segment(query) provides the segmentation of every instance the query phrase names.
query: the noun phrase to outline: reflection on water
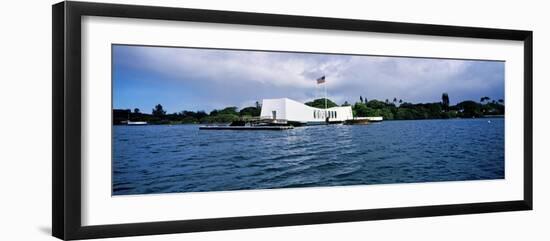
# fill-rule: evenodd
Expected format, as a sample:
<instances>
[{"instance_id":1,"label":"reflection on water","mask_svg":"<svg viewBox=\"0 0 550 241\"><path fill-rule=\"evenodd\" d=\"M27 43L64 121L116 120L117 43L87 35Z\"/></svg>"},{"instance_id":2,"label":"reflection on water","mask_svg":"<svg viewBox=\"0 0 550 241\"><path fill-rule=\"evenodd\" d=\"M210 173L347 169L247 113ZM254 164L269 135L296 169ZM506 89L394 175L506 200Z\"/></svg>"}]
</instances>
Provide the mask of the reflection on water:
<instances>
[{"instance_id":1,"label":"reflection on water","mask_svg":"<svg viewBox=\"0 0 550 241\"><path fill-rule=\"evenodd\" d=\"M182 192L213 191L296 187L332 186L366 184L404 183L465 180L504 179L504 119L469 119L451 120L390 121L362 126L335 125L302 127L284 131L259 131L199 130L197 125L113 126L113 195Z\"/></svg>"}]
</instances>

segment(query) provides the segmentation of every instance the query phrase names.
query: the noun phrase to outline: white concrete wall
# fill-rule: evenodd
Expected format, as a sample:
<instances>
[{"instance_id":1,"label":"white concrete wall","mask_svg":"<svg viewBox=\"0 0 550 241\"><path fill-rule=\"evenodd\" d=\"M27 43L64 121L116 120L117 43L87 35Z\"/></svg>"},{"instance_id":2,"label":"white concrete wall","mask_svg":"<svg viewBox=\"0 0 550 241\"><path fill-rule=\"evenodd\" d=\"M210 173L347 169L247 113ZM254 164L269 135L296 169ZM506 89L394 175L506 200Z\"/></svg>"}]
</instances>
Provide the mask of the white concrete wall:
<instances>
[{"instance_id":1,"label":"white concrete wall","mask_svg":"<svg viewBox=\"0 0 550 241\"><path fill-rule=\"evenodd\" d=\"M262 106L260 116L265 119L269 119L273 118L272 115L272 111L276 111L277 113L276 119L286 119L286 110L285 103L284 99L263 99L262 102Z\"/></svg>"},{"instance_id":2,"label":"white concrete wall","mask_svg":"<svg viewBox=\"0 0 550 241\"><path fill-rule=\"evenodd\" d=\"M308 122L324 122L327 111L333 113L332 117L329 115L330 121L343 121L354 118L353 117L351 106L341 107L335 107L326 109L322 109L311 107L299 102L286 98L279 99L265 99L262 101L261 118L272 118L272 111L277 111L277 119L284 119L289 121ZM318 112L314 115L315 110Z\"/></svg>"}]
</instances>

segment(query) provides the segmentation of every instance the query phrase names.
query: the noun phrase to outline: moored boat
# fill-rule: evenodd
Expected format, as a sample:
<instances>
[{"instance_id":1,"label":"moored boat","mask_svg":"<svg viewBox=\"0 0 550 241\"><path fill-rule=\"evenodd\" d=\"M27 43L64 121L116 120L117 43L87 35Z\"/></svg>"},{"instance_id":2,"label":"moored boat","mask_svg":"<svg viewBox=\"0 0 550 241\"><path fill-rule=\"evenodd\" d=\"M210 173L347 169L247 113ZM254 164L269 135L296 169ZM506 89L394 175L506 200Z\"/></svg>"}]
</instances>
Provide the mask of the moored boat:
<instances>
[{"instance_id":1,"label":"moored boat","mask_svg":"<svg viewBox=\"0 0 550 241\"><path fill-rule=\"evenodd\" d=\"M144 121L127 121L127 125L147 125L148 123Z\"/></svg>"}]
</instances>

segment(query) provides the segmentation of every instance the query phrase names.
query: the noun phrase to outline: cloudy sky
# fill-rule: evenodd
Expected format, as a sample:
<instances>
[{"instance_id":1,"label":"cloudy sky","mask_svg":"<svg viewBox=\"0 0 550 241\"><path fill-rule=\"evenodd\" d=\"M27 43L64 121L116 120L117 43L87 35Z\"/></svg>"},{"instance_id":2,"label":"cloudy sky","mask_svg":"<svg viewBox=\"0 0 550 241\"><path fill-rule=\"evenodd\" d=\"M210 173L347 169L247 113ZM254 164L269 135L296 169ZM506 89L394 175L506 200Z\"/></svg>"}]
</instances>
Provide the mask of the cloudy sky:
<instances>
[{"instance_id":1,"label":"cloudy sky","mask_svg":"<svg viewBox=\"0 0 550 241\"><path fill-rule=\"evenodd\" d=\"M138 108L145 113L150 113L154 105L161 104L170 113L186 110L196 111L201 110L208 111L229 106L246 107L265 98L279 98L286 97L302 102L309 101L322 94L323 86L316 84L316 79L326 75L326 86L329 98L341 105L344 101L355 103L361 95L369 100L374 99L382 100L395 98L414 103L439 102L443 92L449 93L451 104L466 100L478 100L484 95L496 100L504 98L504 62L418 58L366 56L249 51L131 46L115 45L113 49L113 108L118 109L131 109Z\"/></svg>"}]
</instances>

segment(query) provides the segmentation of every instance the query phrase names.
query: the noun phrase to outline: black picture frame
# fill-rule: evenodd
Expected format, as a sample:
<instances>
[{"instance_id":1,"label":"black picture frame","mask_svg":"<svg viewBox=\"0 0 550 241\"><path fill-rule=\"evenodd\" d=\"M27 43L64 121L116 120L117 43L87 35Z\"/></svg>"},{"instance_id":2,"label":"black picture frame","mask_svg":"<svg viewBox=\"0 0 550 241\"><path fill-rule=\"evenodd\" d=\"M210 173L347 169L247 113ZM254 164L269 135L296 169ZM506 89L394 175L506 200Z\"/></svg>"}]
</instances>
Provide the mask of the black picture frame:
<instances>
[{"instance_id":1,"label":"black picture frame","mask_svg":"<svg viewBox=\"0 0 550 241\"><path fill-rule=\"evenodd\" d=\"M52 161L52 230L53 236L62 239L80 239L206 231L344 222L451 215L526 210L532 210L533 199L532 184L532 99L533 31L435 25L299 16L161 7L80 2L61 2L52 6L52 22L53 26L52 41L53 116ZM81 221L81 132L81 20L82 16L95 16L184 21L305 28L335 30L342 30L435 36L442 36L523 41L524 45L524 190L523 199L509 201L409 207L288 214L155 222L140 222L125 224L82 226Z\"/></svg>"}]
</instances>

